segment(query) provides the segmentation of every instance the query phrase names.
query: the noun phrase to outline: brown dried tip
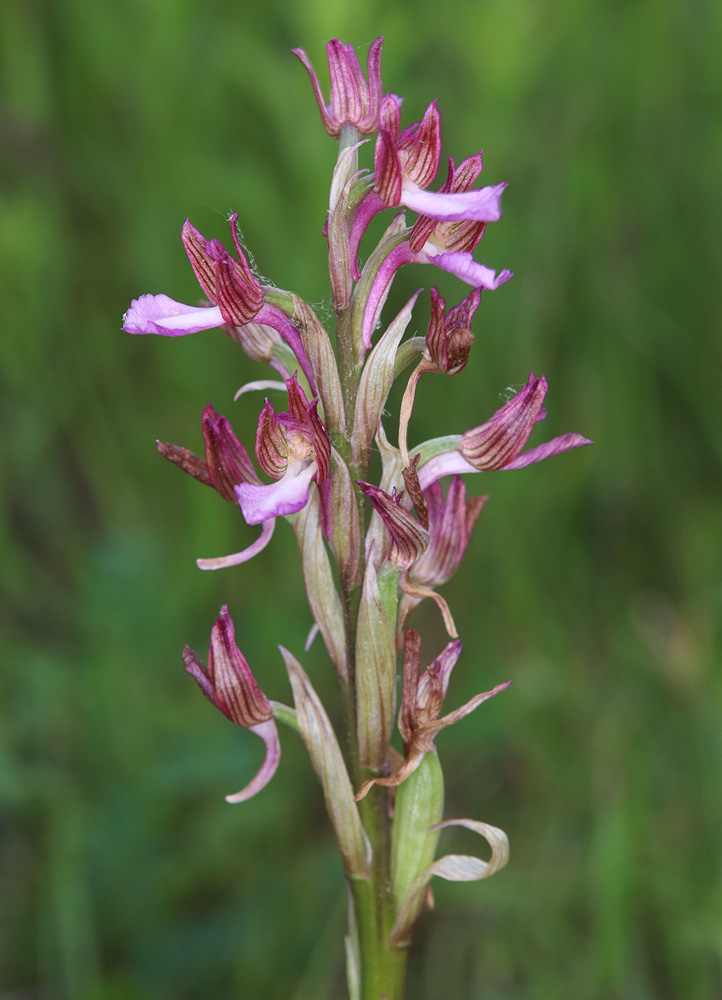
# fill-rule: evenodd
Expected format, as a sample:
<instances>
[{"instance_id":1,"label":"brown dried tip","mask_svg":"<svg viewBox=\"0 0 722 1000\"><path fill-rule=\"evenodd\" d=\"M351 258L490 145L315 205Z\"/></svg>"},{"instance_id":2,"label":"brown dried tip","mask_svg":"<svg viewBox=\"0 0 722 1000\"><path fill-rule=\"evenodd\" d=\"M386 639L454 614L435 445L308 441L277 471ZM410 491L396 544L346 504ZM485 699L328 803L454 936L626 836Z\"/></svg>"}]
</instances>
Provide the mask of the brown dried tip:
<instances>
[{"instance_id":1,"label":"brown dried tip","mask_svg":"<svg viewBox=\"0 0 722 1000\"><path fill-rule=\"evenodd\" d=\"M421 455L417 454L411 461L410 465L406 466L402 472L407 491L416 511L419 521L424 528L428 530L429 526L429 518L428 511L418 477L417 470Z\"/></svg>"},{"instance_id":2,"label":"brown dried tip","mask_svg":"<svg viewBox=\"0 0 722 1000\"><path fill-rule=\"evenodd\" d=\"M206 462L186 448L169 443L157 440L156 447L159 453L197 480L209 486L213 486Z\"/></svg>"}]
</instances>

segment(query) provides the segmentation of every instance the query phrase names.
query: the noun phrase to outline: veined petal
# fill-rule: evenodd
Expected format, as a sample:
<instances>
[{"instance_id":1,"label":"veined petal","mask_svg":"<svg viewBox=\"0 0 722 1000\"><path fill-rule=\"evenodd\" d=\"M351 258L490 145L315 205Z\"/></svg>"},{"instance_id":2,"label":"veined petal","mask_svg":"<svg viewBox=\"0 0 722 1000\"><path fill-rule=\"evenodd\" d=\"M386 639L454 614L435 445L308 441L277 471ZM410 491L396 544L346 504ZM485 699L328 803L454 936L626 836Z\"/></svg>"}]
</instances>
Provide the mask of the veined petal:
<instances>
[{"instance_id":1,"label":"veined petal","mask_svg":"<svg viewBox=\"0 0 722 1000\"><path fill-rule=\"evenodd\" d=\"M429 534L422 526L400 503L397 494L390 495L375 485L361 481L356 482L365 496L367 496L382 519L391 538L391 544L388 557L391 564L401 569L405 569L412 565L429 544Z\"/></svg>"},{"instance_id":2,"label":"veined petal","mask_svg":"<svg viewBox=\"0 0 722 1000\"><path fill-rule=\"evenodd\" d=\"M465 432L459 445L459 450L463 457L478 469L488 471L504 468L519 455L526 443L540 414L547 390L547 383L545 377L535 378L531 372L526 385L502 406L491 418L481 425Z\"/></svg>"},{"instance_id":3,"label":"veined petal","mask_svg":"<svg viewBox=\"0 0 722 1000\"><path fill-rule=\"evenodd\" d=\"M425 497L428 507L430 522L430 541L427 549L414 564L412 576L416 582L428 586L437 586L446 582L453 576L462 558L470 539L472 530L488 497L467 497L464 482L459 476L454 476L449 487L446 500L442 502L441 486L436 482L427 490Z\"/></svg>"},{"instance_id":4,"label":"veined petal","mask_svg":"<svg viewBox=\"0 0 722 1000\"><path fill-rule=\"evenodd\" d=\"M203 570L213 570L241 564L251 559L267 546L273 534L275 526L275 517L263 522L261 534L253 543L237 553L222 557L202 559L196 559L196 565Z\"/></svg>"},{"instance_id":5,"label":"veined petal","mask_svg":"<svg viewBox=\"0 0 722 1000\"><path fill-rule=\"evenodd\" d=\"M402 242L390 251L380 265L370 287L363 313L362 324L362 343L364 348L370 348L374 331L389 292L391 283L397 270L406 263L413 262L424 262L426 258L421 255L415 255L410 249L408 242Z\"/></svg>"},{"instance_id":6,"label":"veined petal","mask_svg":"<svg viewBox=\"0 0 722 1000\"><path fill-rule=\"evenodd\" d=\"M295 326L284 312L275 305L264 303L255 318L256 322L270 327L277 332L291 349L308 380L313 394L317 392L314 372L305 350L301 336Z\"/></svg>"},{"instance_id":7,"label":"veined petal","mask_svg":"<svg viewBox=\"0 0 722 1000\"><path fill-rule=\"evenodd\" d=\"M198 481L213 488L213 484L210 475L207 462L196 455L188 449L168 442L156 441L156 447L160 454L168 459L181 469L189 474Z\"/></svg>"},{"instance_id":8,"label":"veined petal","mask_svg":"<svg viewBox=\"0 0 722 1000\"><path fill-rule=\"evenodd\" d=\"M192 267L199 283L208 299L215 305L217 304L215 286L215 280L213 262L206 252L208 241L187 219L182 228L182 241Z\"/></svg>"},{"instance_id":9,"label":"veined petal","mask_svg":"<svg viewBox=\"0 0 722 1000\"><path fill-rule=\"evenodd\" d=\"M427 243L423 251L429 262L434 264L441 269L453 274L473 287L494 290L512 277L513 273L505 269L500 272L498 276L494 270L473 260L472 253L464 251L436 253L432 244Z\"/></svg>"},{"instance_id":10,"label":"veined petal","mask_svg":"<svg viewBox=\"0 0 722 1000\"><path fill-rule=\"evenodd\" d=\"M234 490L235 484L242 482L256 483L260 482L247 451L235 434L227 418L217 413L209 402L204 411L202 421L207 467L212 485L223 498L231 502L236 502Z\"/></svg>"},{"instance_id":11,"label":"veined petal","mask_svg":"<svg viewBox=\"0 0 722 1000\"><path fill-rule=\"evenodd\" d=\"M358 257L359 249L362 238L365 233L372 218L387 207L383 200L372 190L360 203L354 214L349 236L349 255L355 282L360 278L360 270L358 264Z\"/></svg>"},{"instance_id":12,"label":"veined petal","mask_svg":"<svg viewBox=\"0 0 722 1000\"><path fill-rule=\"evenodd\" d=\"M557 437L546 443L524 451L515 459L504 466L505 470L522 468L550 457L578 447L589 445L595 443L576 432L571 432L564 435Z\"/></svg>"},{"instance_id":13,"label":"veined petal","mask_svg":"<svg viewBox=\"0 0 722 1000\"><path fill-rule=\"evenodd\" d=\"M325 102L317 75L304 49L298 48L290 51L297 56L308 72L322 119L325 130L332 136L337 137L340 130L339 126L331 116Z\"/></svg>"},{"instance_id":14,"label":"veined petal","mask_svg":"<svg viewBox=\"0 0 722 1000\"><path fill-rule=\"evenodd\" d=\"M474 337L469 328L471 320L480 300L481 292L477 287L461 303L446 314L444 299L439 296L436 288L431 288L431 317L426 336L426 348L437 371L453 376L463 370L468 360Z\"/></svg>"},{"instance_id":15,"label":"veined petal","mask_svg":"<svg viewBox=\"0 0 722 1000\"><path fill-rule=\"evenodd\" d=\"M403 185L403 169L395 146L394 137L383 128L378 134L375 146L374 165L374 190L386 207L399 206Z\"/></svg>"},{"instance_id":16,"label":"veined petal","mask_svg":"<svg viewBox=\"0 0 722 1000\"><path fill-rule=\"evenodd\" d=\"M264 741L266 750L264 760L257 774L245 788L238 792L225 797L227 802L233 804L245 801L253 797L267 785L277 770L281 753L280 742L276 725L274 719L270 719L257 725L247 728Z\"/></svg>"},{"instance_id":17,"label":"veined petal","mask_svg":"<svg viewBox=\"0 0 722 1000\"><path fill-rule=\"evenodd\" d=\"M338 138L342 127L347 122L354 124L362 134L372 134L378 128L379 108L382 96L382 85L380 71L382 36L376 39L369 49L367 69L368 80L365 79L352 45L346 45L338 39L332 39L327 46L327 53L331 83L330 103L326 105L317 76L304 50L296 49L291 50L300 60L308 72L325 129L333 137Z\"/></svg>"},{"instance_id":18,"label":"veined petal","mask_svg":"<svg viewBox=\"0 0 722 1000\"><path fill-rule=\"evenodd\" d=\"M236 492L244 518L248 524L258 524L269 519L294 513L303 508L308 502L310 483L317 470L315 463L311 462L299 469L299 464L291 461L283 477L275 483L264 485L241 484L236 487Z\"/></svg>"},{"instance_id":19,"label":"veined petal","mask_svg":"<svg viewBox=\"0 0 722 1000\"><path fill-rule=\"evenodd\" d=\"M425 491L434 483L445 476L478 472L478 470L464 459L458 451L451 451L437 455L431 459L418 470L419 480L422 490Z\"/></svg>"},{"instance_id":20,"label":"veined petal","mask_svg":"<svg viewBox=\"0 0 722 1000\"><path fill-rule=\"evenodd\" d=\"M433 181L438 169L441 150L440 116L434 99L427 109L421 122L405 129L396 137L396 147L402 160L404 180L425 188Z\"/></svg>"},{"instance_id":21,"label":"veined petal","mask_svg":"<svg viewBox=\"0 0 722 1000\"><path fill-rule=\"evenodd\" d=\"M233 622L227 609L225 605L211 631L211 643L206 667L189 646L184 647L183 656L186 669L197 681L206 697L236 725L251 728L269 720L272 716L268 700L256 681L249 665L236 643Z\"/></svg>"},{"instance_id":22,"label":"veined petal","mask_svg":"<svg viewBox=\"0 0 722 1000\"><path fill-rule=\"evenodd\" d=\"M157 334L165 336L182 336L221 326L225 322L218 307L201 307L191 306L178 302L163 294L145 294L134 300L124 317L123 331L133 334Z\"/></svg>"},{"instance_id":23,"label":"veined petal","mask_svg":"<svg viewBox=\"0 0 722 1000\"><path fill-rule=\"evenodd\" d=\"M511 680L500 683L490 690L476 695L463 705L434 722L432 722L426 727L428 732L437 732L444 728L457 722L472 712L480 705L491 698L507 689L511 684Z\"/></svg>"},{"instance_id":24,"label":"veined petal","mask_svg":"<svg viewBox=\"0 0 722 1000\"><path fill-rule=\"evenodd\" d=\"M500 203L501 194L507 185L503 183L474 190L450 193L425 191L412 181L405 180L402 186L400 203L429 218L439 221L454 221L467 220L485 222L499 221L502 214Z\"/></svg>"}]
</instances>

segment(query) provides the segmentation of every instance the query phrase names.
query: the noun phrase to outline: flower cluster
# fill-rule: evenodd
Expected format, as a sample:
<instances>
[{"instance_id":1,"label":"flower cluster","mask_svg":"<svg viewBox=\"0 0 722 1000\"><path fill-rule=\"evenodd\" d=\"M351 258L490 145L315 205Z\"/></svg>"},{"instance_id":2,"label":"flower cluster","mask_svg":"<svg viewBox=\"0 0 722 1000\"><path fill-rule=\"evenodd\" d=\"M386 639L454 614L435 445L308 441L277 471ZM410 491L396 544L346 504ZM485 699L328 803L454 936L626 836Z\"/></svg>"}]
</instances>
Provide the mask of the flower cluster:
<instances>
[{"instance_id":1,"label":"flower cluster","mask_svg":"<svg viewBox=\"0 0 722 1000\"><path fill-rule=\"evenodd\" d=\"M327 48L331 87L329 104L306 52L294 50L309 74L325 131L340 143L325 222L337 347L314 310L298 296L261 280L243 247L236 213L230 217L232 252L185 221L180 236L203 295L197 304L183 304L162 293L134 299L123 321L126 332L176 337L221 327L251 360L270 365L276 377L245 383L238 393L260 389L283 396L280 409L267 398L259 413L255 442L257 468L228 421L208 404L202 415L204 458L181 446L158 442L161 454L235 505L248 524L262 526L258 540L241 552L197 562L205 570L246 563L269 544L277 518L289 519L297 536L309 606L336 672L351 731L340 741L305 672L292 654L282 649L294 696L295 709L266 699L238 647L227 607L213 627L207 666L186 646L185 664L211 702L235 723L261 736L267 749L257 778L228 801L239 802L258 792L273 777L280 755L276 718L299 730L317 771L359 911L362 882L393 902L384 919L394 930L384 947L406 941L420 909L431 873L456 878L442 860L433 863L443 790L434 737L507 686L502 682L440 718L452 671L463 650L448 603L438 591L457 570L487 497L468 495L463 475L520 468L591 442L575 432L526 448L537 423L545 417L546 378L530 374L524 387L478 426L408 446L408 427L422 373L456 376L466 367L474 341L471 326L483 292L497 289L513 275L506 269L495 271L472 257L488 223L500 220L503 183L476 186L483 167L480 153L449 164L446 178L433 190L441 162L441 114L433 101L420 122L401 127L402 99L382 89L380 37L370 47L365 75L352 47L333 39ZM407 264L430 264L457 277L473 290L451 308L432 287L427 335L405 337L419 292L384 326L383 311L396 272ZM450 638L447 645L424 671L420 665L420 636L406 621L426 596L437 602ZM407 378L398 420L397 446L389 442L382 418L390 389L398 377ZM488 875L505 861L506 839L496 828L461 820L491 841L494 858L468 869ZM362 241L374 216L390 210L391 218L378 244L362 257ZM398 653L403 649L402 700L397 724L404 755L393 748ZM369 798L387 796L396 789L395 818L384 808L365 813ZM371 946L361 938L351 958L362 979ZM359 151L374 136L373 171L359 169ZM373 447L382 457L380 481L370 482ZM393 842L393 863L384 860Z\"/></svg>"}]
</instances>

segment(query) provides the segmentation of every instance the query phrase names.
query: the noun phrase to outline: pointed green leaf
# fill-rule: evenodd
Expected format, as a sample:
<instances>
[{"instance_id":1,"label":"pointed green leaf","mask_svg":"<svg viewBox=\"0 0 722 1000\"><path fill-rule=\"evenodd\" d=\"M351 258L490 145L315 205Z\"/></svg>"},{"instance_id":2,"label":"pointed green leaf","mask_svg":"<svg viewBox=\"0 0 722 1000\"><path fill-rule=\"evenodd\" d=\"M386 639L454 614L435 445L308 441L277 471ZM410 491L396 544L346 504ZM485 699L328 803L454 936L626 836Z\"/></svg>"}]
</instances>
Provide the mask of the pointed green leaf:
<instances>
[{"instance_id":1,"label":"pointed green leaf","mask_svg":"<svg viewBox=\"0 0 722 1000\"><path fill-rule=\"evenodd\" d=\"M327 714L306 673L292 654L283 647L279 647L285 662L292 688L300 731L315 770L321 781L328 813L334 829L347 874L351 877L368 879L370 870L371 846L362 825L349 776L333 729Z\"/></svg>"}]
</instances>

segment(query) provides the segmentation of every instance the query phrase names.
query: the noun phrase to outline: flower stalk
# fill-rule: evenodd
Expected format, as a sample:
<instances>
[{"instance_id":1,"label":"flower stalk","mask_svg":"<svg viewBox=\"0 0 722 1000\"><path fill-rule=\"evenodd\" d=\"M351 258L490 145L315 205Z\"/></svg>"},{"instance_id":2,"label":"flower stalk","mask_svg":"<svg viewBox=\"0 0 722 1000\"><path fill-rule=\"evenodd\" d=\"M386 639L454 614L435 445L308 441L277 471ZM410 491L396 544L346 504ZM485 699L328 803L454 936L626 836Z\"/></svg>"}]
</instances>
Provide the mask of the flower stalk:
<instances>
[{"instance_id":1,"label":"flower stalk","mask_svg":"<svg viewBox=\"0 0 722 1000\"><path fill-rule=\"evenodd\" d=\"M430 877L469 881L490 877L508 861L508 840L500 829L472 819L443 820L443 769L436 737L508 687L509 681L497 682L459 707L441 713L462 648L449 604L439 591L457 570L488 496L467 496L466 474L518 469L591 442L575 432L526 448L543 410L548 382L531 374L522 389L483 423L410 446L409 434L419 378L428 374L460 375L473 349L472 321L484 291L496 290L513 275L477 263L472 256L488 223L500 220L503 183L475 187L482 165L480 154L449 164L447 179L432 191L441 160L441 113L433 101L420 122L402 128L401 99L382 90L380 37L370 47L365 73L352 47L334 39L326 47L331 84L329 102L305 51L294 50L310 77L324 130L339 143L324 223L335 328L330 334L308 302L260 279L242 242L236 212L230 218L232 253L216 238L207 239L186 219L180 236L204 298L200 306L180 303L166 295L141 295L123 318L126 332L175 337L221 328L251 361L271 367L267 377L246 382L235 395L262 390L284 393L281 405L264 400L255 432L255 461L226 418L208 404L202 416L203 457L184 446L158 442L160 454L237 507L247 524L261 526L257 540L241 552L196 560L201 569L213 571L252 561L272 542L277 518L289 519L295 533L314 636L319 633L338 683L341 705L324 706L296 654L280 646L295 707L267 699L236 642L232 617L225 606L213 627L206 665L186 646L183 662L208 699L232 722L262 738L266 753L257 775L228 802L239 803L264 789L280 763L279 721L298 732L317 775L347 879L350 924L345 948L351 1000L401 1000L414 925L430 899ZM415 335L423 289L419 289L392 319L384 306L398 269L408 264L431 264L458 277L473 290L450 308L432 286L426 337ZM407 622L427 596L439 606L450 641L423 667L420 632ZM456 823L481 835L491 847L491 859L452 855L435 858L441 829ZM391 441L384 426L389 395L397 378L407 383ZM376 246L364 249L363 239L372 217L389 211L387 228ZM381 476L373 482L373 451L381 455ZM373 170L360 166L366 142Z\"/></svg>"}]
</instances>

